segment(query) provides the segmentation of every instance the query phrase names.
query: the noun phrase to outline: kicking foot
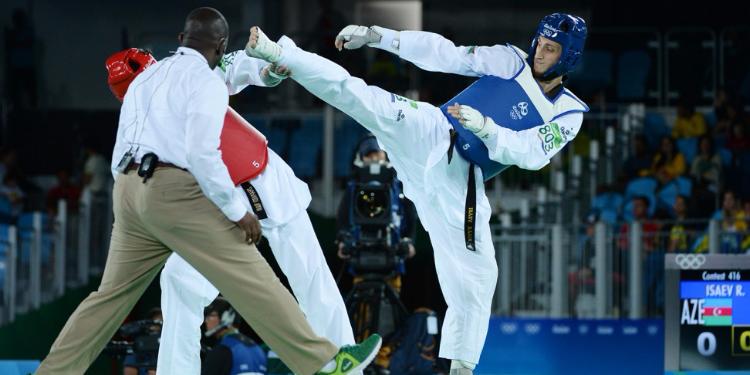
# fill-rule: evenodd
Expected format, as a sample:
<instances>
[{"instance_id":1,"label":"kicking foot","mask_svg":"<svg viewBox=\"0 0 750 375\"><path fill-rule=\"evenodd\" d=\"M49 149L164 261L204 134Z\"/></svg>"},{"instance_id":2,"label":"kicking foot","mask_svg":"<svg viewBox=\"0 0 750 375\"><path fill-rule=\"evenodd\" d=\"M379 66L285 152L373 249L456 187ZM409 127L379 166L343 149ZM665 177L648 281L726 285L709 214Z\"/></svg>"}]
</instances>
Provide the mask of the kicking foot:
<instances>
[{"instance_id":1,"label":"kicking foot","mask_svg":"<svg viewBox=\"0 0 750 375\"><path fill-rule=\"evenodd\" d=\"M245 48L245 51L248 56L261 59L273 63L277 62L280 58L282 49L277 43L271 40L263 33L259 27L253 26L250 30L250 36Z\"/></svg>"},{"instance_id":2,"label":"kicking foot","mask_svg":"<svg viewBox=\"0 0 750 375\"><path fill-rule=\"evenodd\" d=\"M317 373L319 375L336 375L357 374L363 371L372 361L378 353L382 343L381 337L377 334L373 334L365 340L359 344L343 346L332 360L335 364L335 368L329 369L325 368Z\"/></svg>"}]
</instances>

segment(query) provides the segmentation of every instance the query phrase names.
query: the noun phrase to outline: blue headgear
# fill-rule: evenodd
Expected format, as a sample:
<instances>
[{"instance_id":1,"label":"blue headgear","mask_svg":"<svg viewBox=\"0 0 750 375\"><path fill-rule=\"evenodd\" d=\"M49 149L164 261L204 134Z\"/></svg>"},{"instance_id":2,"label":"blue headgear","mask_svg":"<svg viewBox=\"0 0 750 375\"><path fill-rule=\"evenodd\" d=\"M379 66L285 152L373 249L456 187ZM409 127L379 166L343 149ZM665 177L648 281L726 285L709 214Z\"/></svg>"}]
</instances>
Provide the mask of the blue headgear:
<instances>
[{"instance_id":1,"label":"blue headgear","mask_svg":"<svg viewBox=\"0 0 750 375\"><path fill-rule=\"evenodd\" d=\"M548 69L543 75L541 79L548 80L566 74L573 70L580 60L584 47L585 40L587 35L587 27L585 22L581 17L563 13L554 13L543 18L540 22L532 41L527 60L529 64L533 67L533 61L539 36L543 36L560 44L562 48L561 56L556 64Z\"/></svg>"}]
</instances>

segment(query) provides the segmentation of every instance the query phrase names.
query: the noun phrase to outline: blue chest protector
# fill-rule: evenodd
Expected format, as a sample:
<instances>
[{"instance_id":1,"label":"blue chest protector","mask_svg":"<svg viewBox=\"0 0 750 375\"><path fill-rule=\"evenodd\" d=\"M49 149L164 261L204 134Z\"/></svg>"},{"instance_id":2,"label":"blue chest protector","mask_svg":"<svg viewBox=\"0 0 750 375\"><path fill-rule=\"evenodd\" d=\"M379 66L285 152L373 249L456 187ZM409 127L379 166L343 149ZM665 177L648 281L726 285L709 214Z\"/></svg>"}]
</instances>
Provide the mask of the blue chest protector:
<instances>
[{"instance_id":1,"label":"blue chest protector","mask_svg":"<svg viewBox=\"0 0 750 375\"><path fill-rule=\"evenodd\" d=\"M447 106L457 103L471 106L486 116L491 118L500 126L516 131L526 130L546 123L561 115L573 112L584 112L589 109L581 102L577 100L573 101L575 107L570 107L562 103L556 108L556 100L567 91L563 88L557 98L550 100L545 97L533 76L530 68L523 58L519 54L519 58L523 63L523 67L512 79L504 79L494 76L483 76L456 96L440 107L446 117L452 125L457 134L455 146L459 154L465 159L481 168L485 180L490 179L510 166L489 159L489 150L484 143L470 131L466 129L454 118L447 113Z\"/></svg>"},{"instance_id":2,"label":"blue chest protector","mask_svg":"<svg viewBox=\"0 0 750 375\"><path fill-rule=\"evenodd\" d=\"M242 340L235 334L226 334L218 344L228 347L232 353L232 364L231 375L256 374L264 374L266 371L266 356L262 349L256 344L250 344Z\"/></svg>"}]
</instances>

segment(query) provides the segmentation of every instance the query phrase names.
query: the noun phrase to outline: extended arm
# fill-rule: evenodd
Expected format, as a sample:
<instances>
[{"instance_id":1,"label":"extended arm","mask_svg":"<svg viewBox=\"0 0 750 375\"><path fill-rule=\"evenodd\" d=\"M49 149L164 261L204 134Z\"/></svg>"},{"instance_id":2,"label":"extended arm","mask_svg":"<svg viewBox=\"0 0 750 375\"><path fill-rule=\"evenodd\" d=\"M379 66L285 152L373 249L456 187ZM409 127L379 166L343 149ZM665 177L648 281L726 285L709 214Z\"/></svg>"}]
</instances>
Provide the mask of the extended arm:
<instances>
[{"instance_id":1,"label":"extended arm","mask_svg":"<svg viewBox=\"0 0 750 375\"><path fill-rule=\"evenodd\" d=\"M336 38L336 45L339 49L343 48L352 49L358 48L365 44L391 52L425 70L471 76L492 75L507 79L513 77L523 66L524 62L516 51L512 47L500 45L488 46L456 46L453 42L438 34L429 32L417 31L396 31L377 26L370 27L351 25L343 29Z\"/></svg>"}]
</instances>

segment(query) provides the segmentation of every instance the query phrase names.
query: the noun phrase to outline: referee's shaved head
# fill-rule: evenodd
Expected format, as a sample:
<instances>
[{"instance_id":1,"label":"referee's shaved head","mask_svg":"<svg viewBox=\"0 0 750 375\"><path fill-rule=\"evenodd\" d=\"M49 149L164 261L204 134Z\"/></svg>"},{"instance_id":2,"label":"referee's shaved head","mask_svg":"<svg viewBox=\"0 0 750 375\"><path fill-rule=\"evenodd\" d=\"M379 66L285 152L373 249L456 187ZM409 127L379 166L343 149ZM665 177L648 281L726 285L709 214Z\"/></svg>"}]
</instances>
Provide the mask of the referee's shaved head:
<instances>
[{"instance_id":1,"label":"referee's shaved head","mask_svg":"<svg viewBox=\"0 0 750 375\"><path fill-rule=\"evenodd\" d=\"M208 7L202 7L193 10L187 16L183 32L187 41L193 40L203 42L212 43L216 43L222 38L227 38L229 31L228 23L222 14L216 9Z\"/></svg>"},{"instance_id":2,"label":"referee's shaved head","mask_svg":"<svg viewBox=\"0 0 750 375\"><path fill-rule=\"evenodd\" d=\"M179 36L178 38L182 46L188 47L196 50L202 53L207 59L212 68L213 68L224 53L228 42L229 26L224 16L216 9L209 7L201 7L191 11L186 18L183 32Z\"/></svg>"}]
</instances>

